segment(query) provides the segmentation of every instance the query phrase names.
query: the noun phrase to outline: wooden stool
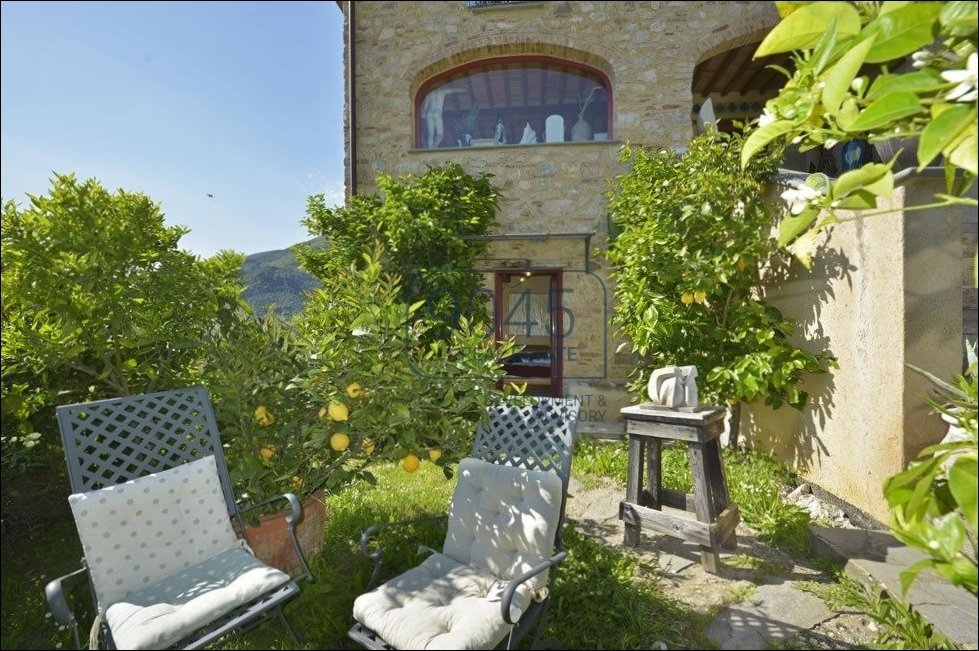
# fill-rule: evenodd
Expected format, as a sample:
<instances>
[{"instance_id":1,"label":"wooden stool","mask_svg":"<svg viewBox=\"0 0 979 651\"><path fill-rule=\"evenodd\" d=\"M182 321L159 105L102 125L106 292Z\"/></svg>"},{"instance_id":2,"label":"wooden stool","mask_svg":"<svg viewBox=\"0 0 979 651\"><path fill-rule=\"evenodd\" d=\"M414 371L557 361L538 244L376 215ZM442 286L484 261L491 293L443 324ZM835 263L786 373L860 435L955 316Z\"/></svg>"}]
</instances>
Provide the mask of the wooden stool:
<instances>
[{"instance_id":1,"label":"wooden stool","mask_svg":"<svg viewBox=\"0 0 979 651\"><path fill-rule=\"evenodd\" d=\"M621 409L629 441L629 461L627 479L626 499L620 503L619 519L625 522L625 545L638 546L641 528L644 528L700 544L702 564L708 572L717 573L719 565L718 549L722 546L736 548L736 527L741 518L737 506L730 502L718 439L724 427L724 408L704 406L693 412L639 405ZM694 492L689 494L661 487L661 445L664 440L686 442L690 459ZM667 513L662 510L663 505L682 510L682 514ZM645 452L647 487L643 488L643 458ZM686 513L695 511L696 519Z\"/></svg>"}]
</instances>

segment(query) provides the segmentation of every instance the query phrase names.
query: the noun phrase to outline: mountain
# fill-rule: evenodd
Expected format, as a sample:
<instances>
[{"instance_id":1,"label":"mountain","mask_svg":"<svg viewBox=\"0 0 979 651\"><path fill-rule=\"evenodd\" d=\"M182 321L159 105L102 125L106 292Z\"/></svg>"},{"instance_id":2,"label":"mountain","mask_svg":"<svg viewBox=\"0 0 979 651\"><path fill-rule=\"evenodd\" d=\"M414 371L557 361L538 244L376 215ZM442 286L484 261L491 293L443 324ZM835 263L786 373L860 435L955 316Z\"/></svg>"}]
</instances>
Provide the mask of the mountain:
<instances>
[{"instance_id":1,"label":"mountain","mask_svg":"<svg viewBox=\"0 0 979 651\"><path fill-rule=\"evenodd\" d=\"M291 249L285 249L258 253L247 256L242 268L242 281L245 286L244 297L258 314L264 314L270 304L275 304L277 314L287 318L302 310L305 303L304 293L315 289L320 285L317 280L299 267L296 257Z\"/></svg>"}]
</instances>

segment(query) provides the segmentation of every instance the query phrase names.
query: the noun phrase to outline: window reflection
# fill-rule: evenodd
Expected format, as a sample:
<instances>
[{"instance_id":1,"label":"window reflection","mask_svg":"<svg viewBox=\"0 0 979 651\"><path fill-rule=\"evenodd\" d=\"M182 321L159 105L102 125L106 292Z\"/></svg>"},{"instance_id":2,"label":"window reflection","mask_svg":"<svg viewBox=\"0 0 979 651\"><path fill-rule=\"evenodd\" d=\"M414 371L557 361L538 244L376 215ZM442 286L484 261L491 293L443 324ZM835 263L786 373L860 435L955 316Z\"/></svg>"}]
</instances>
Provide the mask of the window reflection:
<instances>
[{"instance_id":1,"label":"window reflection","mask_svg":"<svg viewBox=\"0 0 979 651\"><path fill-rule=\"evenodd\" d=\"M424 149L532 144L550 142L605 140L610 138L610 112L611 94L603 77L595 72L567 64L527 60L515 60L459 70L422 89L418 98L417 146Z\"/></svg>"}]
</instances>

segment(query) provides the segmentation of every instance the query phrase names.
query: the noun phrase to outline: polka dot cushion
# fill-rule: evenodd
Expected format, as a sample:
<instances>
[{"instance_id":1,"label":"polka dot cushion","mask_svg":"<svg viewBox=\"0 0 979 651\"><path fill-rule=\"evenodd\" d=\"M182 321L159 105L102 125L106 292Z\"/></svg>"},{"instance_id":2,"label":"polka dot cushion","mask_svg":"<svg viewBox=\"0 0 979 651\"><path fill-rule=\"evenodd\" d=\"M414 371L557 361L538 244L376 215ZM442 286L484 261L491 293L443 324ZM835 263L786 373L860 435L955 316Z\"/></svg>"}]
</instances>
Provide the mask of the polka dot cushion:
<instances>
[{"instance_id":1,"label":"polka dot cushion","mask_svg":"<svg viewBox=\"0 0 979 651\"><path fill-rule=\"evenodd\" d=\"M127 595L141 590L239 545L227 509L213 455L179 466L179 467L99 490L71 495L69 501L75 519L101 612Z\"/></svg>"}]
</instances>

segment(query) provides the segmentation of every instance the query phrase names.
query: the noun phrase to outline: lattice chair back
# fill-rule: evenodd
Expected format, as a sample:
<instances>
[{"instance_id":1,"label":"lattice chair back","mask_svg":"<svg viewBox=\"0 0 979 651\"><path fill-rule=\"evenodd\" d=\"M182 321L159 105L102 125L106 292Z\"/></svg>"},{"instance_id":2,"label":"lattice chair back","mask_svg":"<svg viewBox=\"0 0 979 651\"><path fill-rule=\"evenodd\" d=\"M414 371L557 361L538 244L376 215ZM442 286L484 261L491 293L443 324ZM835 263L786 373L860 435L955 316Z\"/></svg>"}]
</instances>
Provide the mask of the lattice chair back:
<instances>
[{"instance_id":1,"label":"lattice chair back","mask_svg":"<svg viewBox=\"0 0 979 651\"><path fill-rule=\"evenodd\" d=\"M212 407L203 386L186 388L57 407L57 414L66 456L72 493L82 493L129 481L153 473L165 471L209 455L214 455L229 515L240 524L240 517L233 492Z\"/></svg>"},{"instance_id":2,"label":"lattice chair back","mask_svg":"<svg viewBox=\"0 0 979 651\"><path fill-rule=\"evenodd\" d=\"M555 471L562 480L565 501L570 477L572 454L576 436L580 403L578 398L542 398L534 398L535 403L523 406L496 405L490 408L488 421L477 428L472 456L495 464L510 465L535 470ZM562 501L561 512L561 524L563 525L565 505ZM561 542L561 528L559 525L557 543Z\"/></svg>"}]
</instances>

